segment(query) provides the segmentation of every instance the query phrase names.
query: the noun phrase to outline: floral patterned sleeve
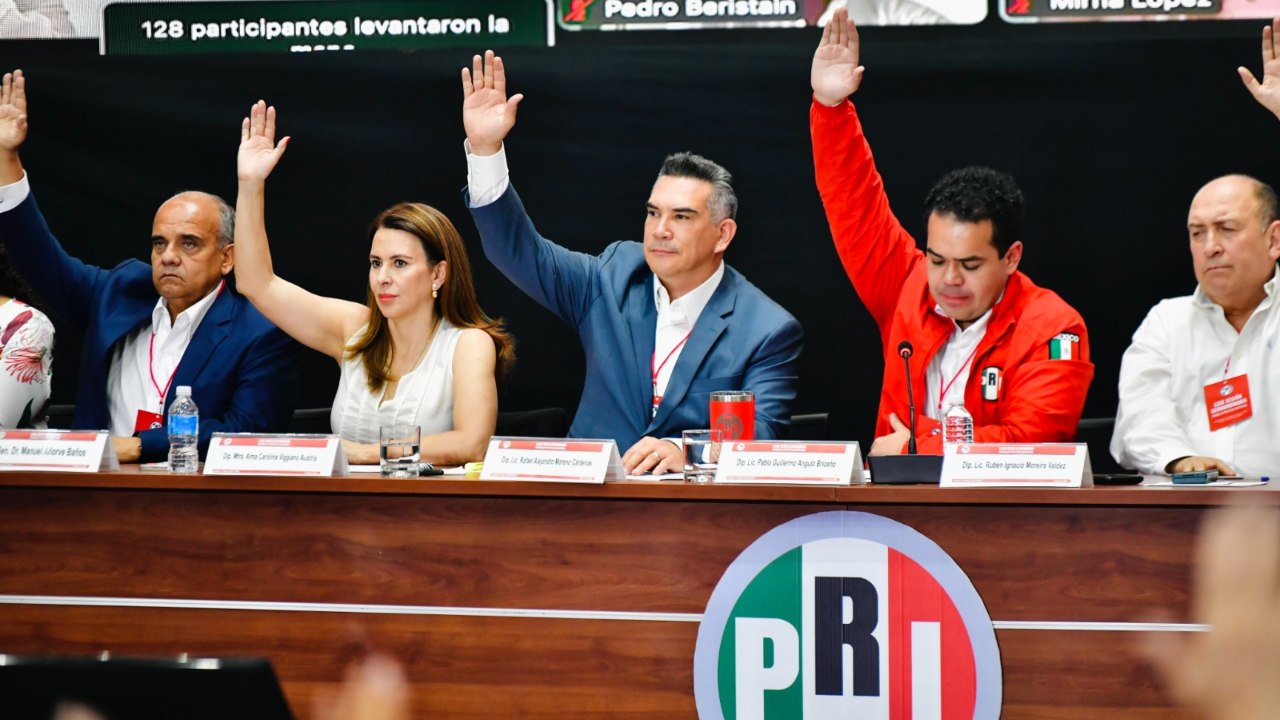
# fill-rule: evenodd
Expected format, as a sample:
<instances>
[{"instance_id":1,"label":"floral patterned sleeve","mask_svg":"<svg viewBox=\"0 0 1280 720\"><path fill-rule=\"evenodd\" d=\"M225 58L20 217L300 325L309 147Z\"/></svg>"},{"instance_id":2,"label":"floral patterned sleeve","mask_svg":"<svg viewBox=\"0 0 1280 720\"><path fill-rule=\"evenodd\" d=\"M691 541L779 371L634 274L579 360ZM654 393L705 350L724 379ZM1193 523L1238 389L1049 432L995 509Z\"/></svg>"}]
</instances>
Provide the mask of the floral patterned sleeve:
<instances>
[{"instance_id":1,"label":"floral patterned sleeve","mask_svg":"<svg viewBox=\"0 0 1280 720\"><path fill-rule=\"evenodd\" d=\"M44 314L16 300L5 304L0 316L3 327L0 331L0 428L31 427L34 420L43 419L50 394L51 384L51 368L54 339L54 326Z\"/></svg>"}]
</instances>

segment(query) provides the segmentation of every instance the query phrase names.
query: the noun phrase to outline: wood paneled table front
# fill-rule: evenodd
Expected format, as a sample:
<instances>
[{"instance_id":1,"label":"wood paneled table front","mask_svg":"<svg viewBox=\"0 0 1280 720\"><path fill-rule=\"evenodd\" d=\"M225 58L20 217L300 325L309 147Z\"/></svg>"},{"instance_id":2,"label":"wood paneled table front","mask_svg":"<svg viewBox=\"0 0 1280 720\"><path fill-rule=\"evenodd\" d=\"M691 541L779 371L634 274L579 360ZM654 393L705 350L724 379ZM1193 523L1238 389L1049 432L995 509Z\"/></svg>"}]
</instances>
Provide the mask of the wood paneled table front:
<instances>
[{"instance_id":1,"label":"wood paneled table front","mask_svg":"<svg viewBox=\"0 0 1280 720\"><path fill-rule=\"evenodd\" d=\"M494 482L461 479L387 480L377 477L307 478L173 476L127 468L111 474L0 473L0 653L224 656L257 654L272 659L297 717L308 718L316 693L335 687L347 662L373 647L405 661L413 687L416 718L695 718L692 659L700 614L723 571L745 547L773 527L802 515L840 509L867 511L905 523L937 542L972 579L996 627L1004 671L1003 718L1175 718L1150 672L1129 652L1149 613L1160 608L1186 616L1193 540L1203 511L1250 491L1270 503L1280 496L1267 490L1121 488L981 490L899 487L697 486L666 482L627 482L600 486Z\"/></svg>"}]
</instances>

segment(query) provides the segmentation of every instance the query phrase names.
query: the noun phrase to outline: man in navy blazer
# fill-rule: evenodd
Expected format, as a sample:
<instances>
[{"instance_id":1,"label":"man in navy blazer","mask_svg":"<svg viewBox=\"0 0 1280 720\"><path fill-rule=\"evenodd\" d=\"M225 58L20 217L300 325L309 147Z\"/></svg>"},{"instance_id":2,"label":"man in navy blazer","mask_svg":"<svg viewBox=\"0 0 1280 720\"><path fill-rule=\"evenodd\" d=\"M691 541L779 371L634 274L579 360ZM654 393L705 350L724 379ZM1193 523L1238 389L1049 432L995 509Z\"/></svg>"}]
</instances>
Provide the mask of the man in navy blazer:
<instances>
[{"instance_id":1,"label":"man in navy blazer","mask_svg":"<svg viewBox=\"0 0 1280 720\"><path fill-rule=\"evenodd\" d=\"M718 390L746 390L755 393L756 437L772 439L789 420L803 333L795 319L721 259L736 233L736 201L727 170L704 158L684 152L667 157L649 198L644 242L614 242L599 257L570 251L539 236L509 181L502 142L514 124L519 95L507 98L503 62L490 51L463 70L464 114L469 163L468 202L488 258L522 290L578 331L588 358L584 390L569 436L614 438L625 451L622 460L628 473L673 471L684 466L680 448L662 439L709 425L709 393Z\"/></svg>"},{"instance_id":2,"label":"man in navy blazer","mask_svg":"<svg viewBox=\"0 0 1280 720\"><path fill-rule=\"evenodd\" d=\"M129 259L109 270L88 265L66 253L52 234L36 204L17 152L27 133L25 79L19 71L4 76L0 92L0 235L12 264L61 319L83 331L84 342L73 428L111 429L114 449L122 462L163 459L169 446L162 418L179 385L189 385L200 413L200 448L203 455L213 432L284 431L292 414L296 345L224 282L224 276L232 270L234 210L218 197L198 192L179 193L159 207L152 227L151 264Z\"/></svg>"}]
</instances>

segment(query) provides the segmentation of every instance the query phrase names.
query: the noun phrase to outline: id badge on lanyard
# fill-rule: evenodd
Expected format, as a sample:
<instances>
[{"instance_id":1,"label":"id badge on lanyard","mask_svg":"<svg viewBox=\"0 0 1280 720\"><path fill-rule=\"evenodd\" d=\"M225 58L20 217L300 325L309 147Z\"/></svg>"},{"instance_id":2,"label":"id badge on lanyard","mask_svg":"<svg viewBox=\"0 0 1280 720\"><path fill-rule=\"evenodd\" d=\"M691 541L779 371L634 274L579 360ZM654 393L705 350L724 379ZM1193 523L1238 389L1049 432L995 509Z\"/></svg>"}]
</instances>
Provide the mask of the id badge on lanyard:
<instances>
[{"instance_id":1,"label":"id badge on lanyard","mask_svg":"<svg viewBox=\"0 0 1280 720\"><path fill-rule=\"evenodd\" d=\"M134 431L136 433L163 427L163 417L161 414L139 409L137 413Z\"/></svg>"},{"instance_id":2,"label":"id badge on lanyard","mask_svg":"<svg viewBox=\"0 0 1280 720\"><path fill-rule=\"evenodd\" d=\"M153 329L149 346L149 377L158 397L159 412L151 412L140 408L136 415L134 432L140 432L164 427L163 407L166 396L176 374L176 366L164 386L160 386L156 380L154 372L154 349L155 333Z\"/></svg>"},{"instance_id":3,"label":"id badge on lanyard","mask_svg":"<svg viewBox=\"0 0 1280 720\"><path fill-rule=\"evenodd\" d=\"M1237 376L1206 385L1204 389L1205 404L1208 417L1208 425L1211 432L1242 422L1252 416L1252 407L1247 374L1242 374Z\"/></svg>"}]
</instances>

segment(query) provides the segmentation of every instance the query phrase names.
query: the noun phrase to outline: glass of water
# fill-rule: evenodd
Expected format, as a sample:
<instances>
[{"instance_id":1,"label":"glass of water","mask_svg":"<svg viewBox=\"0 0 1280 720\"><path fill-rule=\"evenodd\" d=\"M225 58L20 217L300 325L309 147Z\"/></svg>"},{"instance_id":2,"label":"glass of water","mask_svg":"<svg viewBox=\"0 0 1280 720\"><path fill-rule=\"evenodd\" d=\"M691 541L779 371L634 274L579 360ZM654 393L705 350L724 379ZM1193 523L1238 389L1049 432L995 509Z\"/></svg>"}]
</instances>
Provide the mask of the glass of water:
<instances>
[{"instance_id":1,"label":"glass of water","mask_svg":"<svg viewBox=\"0 0 1280 720\"><path fill-rule=\"evenodd\" d=\"M421 428L416 425L391 425L380 427L380 461L382 477L407 478L418 477L419 473Z\"/></svg>"},{"instance_id":2,"label":"glass of water","mask_svg":"<svg viewBox=\"0 0 1280 720\"><path fill-rule=\"evenodd\" d=\"M683 430L682 441L685 456L684 471L685 482L711 483L715 475L724 433L719 429Z\"/></svg>"}]
</instances>

